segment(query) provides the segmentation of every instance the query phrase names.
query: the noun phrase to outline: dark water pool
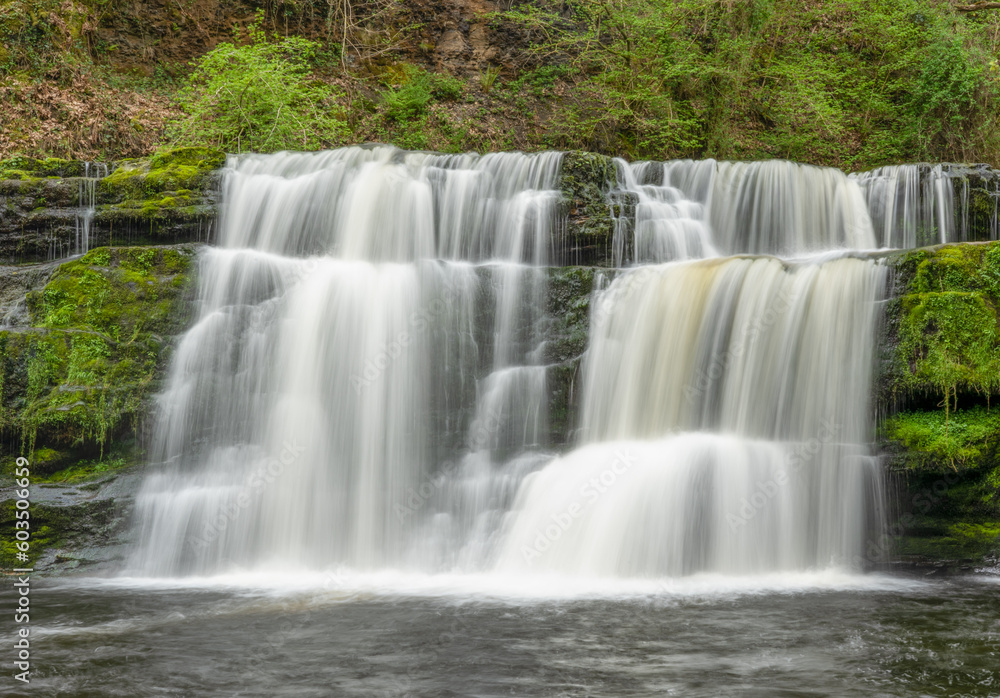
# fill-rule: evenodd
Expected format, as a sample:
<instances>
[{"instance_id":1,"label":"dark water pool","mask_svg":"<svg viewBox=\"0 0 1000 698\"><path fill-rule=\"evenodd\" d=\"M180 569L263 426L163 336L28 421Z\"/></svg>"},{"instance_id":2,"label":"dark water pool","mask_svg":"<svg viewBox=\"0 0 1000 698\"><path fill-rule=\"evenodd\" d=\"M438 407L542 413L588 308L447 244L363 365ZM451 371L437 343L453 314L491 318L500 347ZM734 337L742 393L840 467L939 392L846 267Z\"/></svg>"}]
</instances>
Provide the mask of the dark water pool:
<instances>
[{"instance_id":1,"label":"dark water pool","mask_svg":"<svg viewBox=\"0 0 1000 698\"><path fill-rule=\"evenodd\" d=\"M846 588L725 589L612 593L570 596L507 597L469 592L387 590L383 588L318 590L206 585L181 588L167 584L135 585L88 580L35 583L32 599L32 682L21 687L10 677L13 652L5 659L4 696L435 696L1000 696L1000 578L976 577L931 582L892 579ZM8 609L14 597L8 587L2 594Z\"/></svg>"}]
</instances>

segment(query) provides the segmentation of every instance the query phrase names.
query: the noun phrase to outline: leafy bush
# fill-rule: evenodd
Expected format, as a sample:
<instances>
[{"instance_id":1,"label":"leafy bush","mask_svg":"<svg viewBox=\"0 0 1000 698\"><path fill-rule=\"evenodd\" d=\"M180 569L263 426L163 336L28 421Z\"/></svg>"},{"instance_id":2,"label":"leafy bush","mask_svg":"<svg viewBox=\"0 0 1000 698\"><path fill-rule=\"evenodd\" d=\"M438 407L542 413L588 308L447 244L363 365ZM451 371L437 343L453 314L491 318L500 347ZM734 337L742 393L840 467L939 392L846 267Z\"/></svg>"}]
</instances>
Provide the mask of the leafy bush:
<instances>
[{"instance_id":1,"label":"leafy bush","mask_svg":"<svg viewBox=\"0 0 1000 698\"><path fill-rule=\"evenodd\" d=\"M336 102L338 94L328 85L310 79L310 63L318 48L318 43L297 37L286 37L278 41L269 41L257 23L250 28L250 43L240 46L230 43L220 44L201 59L179 93L178 100L184 116L169 125L168 134L179 145L210 145L232 152L269 152L284 149L318 149L341 140L347 132L341 109Z\"/></svg>"},{"instance_id":2,"label":"leafy bush","mask_svg":"<svg viewBox=\"0 0 1000 698\"><path fill-rule=\"evenodd\" d=\"M922 70L913 81L907 106L911 119L908 123L907 135L915 143L918 153L925 158L933 153L936 138L946 141L942 145L955 145L949 141L964 140L967 135L961 131L968 114L975 112L976 96L985 75L984 66L966 51L957 38L942 38L928 47Z\"/></svg>"},{"instance_id":3,"label":"leafy bush","mask_svg":"<svg viewBox=\"0 0 1000 698\"><path fill-rule=\"evenodd\" d=\"M418 118L424 114L429 103L434 100L455 100L462 96L463 84L460 80L447 75L434 74L409 65L405 71L405 80L402 85L385 93L384 98L387 118L394 121L403 122Z\"/></svg>"}]
</instances>

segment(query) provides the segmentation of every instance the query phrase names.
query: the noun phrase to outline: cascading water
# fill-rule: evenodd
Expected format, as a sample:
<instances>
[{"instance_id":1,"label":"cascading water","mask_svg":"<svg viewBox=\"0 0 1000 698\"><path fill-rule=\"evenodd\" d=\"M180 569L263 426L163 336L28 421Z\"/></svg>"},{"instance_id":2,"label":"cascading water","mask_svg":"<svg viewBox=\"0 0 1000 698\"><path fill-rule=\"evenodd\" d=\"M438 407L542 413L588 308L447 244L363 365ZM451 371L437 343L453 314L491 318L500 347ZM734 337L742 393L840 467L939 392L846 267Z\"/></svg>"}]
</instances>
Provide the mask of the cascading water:
<instances>
[{"instance_id":1,"label":"cascading water","mask_svg":"<svg viewBox=\"0 0 1000 698\"><path fill-rule=\"evenodd\" d=\"M952 171L956 166L918 164L881 167L871 171L849 175L860 185L870 208L876 236L881 247L906 248L952 242L964 242L969 240L969 223L974 214L970 207L968 181L960 167L958 172ZM994 182L992 193L993 200L987 212L990 222L990 239L997 239L996 218L998 193Z\"/></svg>"},{"instance_id":2,"label":"cascading water","mask_svg":"<svg viewBox=\"0 0 1000 698\"><path fill-rule=\"evenodd\" d=\"M784 161L730 162L680 160L661 163L618 163L620 185L617 198L633 197L636 209L634 220L619 226L614 245L617 262L651 263L736 254L804 255L832 249L871 249L877 246L864 196L858 184L837 169L812 167Z\"/></svg>"},{"instance_id":3,"label":"cascading water","mask_svg":"<svg viewBox=\"0 0 1000 698\"><path fill-rule=\"evenodd\" d=\"M713 175L706 167L694 165L685 169L685 186L672 186L667 174L672 164L644 162L631 164L619 159L616 163L621 189L616 194L619 199L634 197L635 217L620 217L613 245L614 265L621 266L627 261L650 263L708 257L718 255L712 243L705 219L704 193Z\"/></svg>"},{"instance_id":4,"label":"cascading water","mask_svg":"<svg viewBox=\"0 0 1000 698\"><path fill-rule=\"evenodd\" d=\"M75 244L76 254L86 254L89 250L91 225L96 211L96 186L98 181L108 175L108 167L105 163L89 162L84 163L84 175L80 180L78 190L78 208L75 225Z\"/></svg>"},{"instance_id":5,"label":"cascading water","mask_svg":"<svg viewBox=\"0 0 1000 698\"><path fill-rule=\"evenodd\" d=\"M772 258L734 259L638 268L619 277L597 301L584 379L582 434L586 446L555 461L525 484L500 560L501 568L610 576L678 575L701 571L748 573L854 563L863 541L877 478L876 462L868 450L868 403L877 302L885 286L885 269L869 261L849 258L787 266Z\"/></svg>"},{"instance_id":6,"label":"cascading water","mask_svg":"<svg viewBox=\"0 0 1000 698\"><path fill-rule=\"evenodd\" d=\"M900 165L883 167L853 176L862 188L871 209L871 215L877 238L883 247L913 247L947 242L956 238L952 184L941 166Z\"/></svg>"},{"instance_id":7,"label":"cascading water","mask_svg":"<svg viewBox=\"0 0 1000 698\"><path fill-rule=\"evenodd\" d=\"M305 568L344 563L364 568L405 563L414 529L427 513L411 494L430 486L448 461L459 479L491 470L492 453L519 452L541 440L545 432L545 375L537 360L545 271L555 225L560 154L439 156L378 148L244 158L231 163L225 179L221 245L201 257L200 317L176 350L152 454L162 468L148 479L137 500L141 544L132 562L149 574L206 573L273 562Z\"/></svg>"},{"instance_id":8,"label":"cascading water","mask_svg":"<svg viewBox=\"0 0 1000 698\"><path fill-rule=\"evenodd\" d=\"M634 219L620 218L614 248L616 262L646 265L619 272L592 300L591 336L584 364L580 444L558 458L549 450L545 356L547 264L559 258L559 154L434 155L377 147L232 159L225 174L220 248L205 251L200 260L199 317L176 350L151 451L156 467L137 498L139 541L130 568L146 575L211 574L233 568L392 568L627 576L679 575L702 571L749 573L854 563L877 498L867 415L874 329L886 271L873 261L838 253L802 258L819 250L877 246L859 184L836 171L783 163L618 163L621 185L612 195L634 203ZM797 261L719 256L750 253L799 257Z\"/></svg>"}]
</instances>

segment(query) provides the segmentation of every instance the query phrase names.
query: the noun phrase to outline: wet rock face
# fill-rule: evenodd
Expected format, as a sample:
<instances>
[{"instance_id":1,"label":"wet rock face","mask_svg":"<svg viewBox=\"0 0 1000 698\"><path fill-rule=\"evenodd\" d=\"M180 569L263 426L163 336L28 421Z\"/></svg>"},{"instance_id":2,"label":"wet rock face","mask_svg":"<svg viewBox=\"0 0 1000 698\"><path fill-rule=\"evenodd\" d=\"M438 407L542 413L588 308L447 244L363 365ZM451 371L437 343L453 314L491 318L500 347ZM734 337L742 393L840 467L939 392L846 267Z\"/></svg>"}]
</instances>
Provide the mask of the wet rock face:
<instances>
[{"instance_id":1,"label":"wet rock face","mask_svg":"<svg viewBox=\"0 0 1000 698\"><path fill-rule=\"evenodd\" d=\"M40 160L17 158L0 162L0 263L18 264L56 259L106 245L144 245L210 241L213 233L218 195L218 172L225 160L225 153L203 148L182 148L161 152L153 156L104 165L54 159Z\"/></svg>"},{"instance_id":2,"label":"wet rock face","mask_svg":"<svg viewBox=\"0 0 1000 698\"><path fill-rule=\"evenodd\" d=\"M193 307L188 293L197 250L195 245L157 247L99 248L74 261L0 268L0 532L4 541L12 541L15 522L12 474L18 454L30 459L32 488L33 564L46 574L121 561L134 493L138 486L145 457L142 446L155 392L159 389L175 339L186 329ZM0 566L17 567L13 548L0 545Z\"/></svg>"},{"instance_id":3,"label":"wet rock face","mask_svg":"<svg viewBox=\"0 0 1000 698\"><path fill-rule=\"evenodd\" d=\"M564 155L561 171L561 188L563 209L566 217L565 235L560 264L575 265L611 266L612 241L615 233L614 211L608 197L617 182L617 175L614 161L607 156L579 151L570 151Z\"/></svg>"},{"instance_id":4,"label":"wet rock face","mask_svg":"<svg viewBox=\"0 0 1000 698\"><path fill-rule=\"evenodd\" d=\"M955 195L954 214L956 218L956 229L965 232L965 241L984 241L997 239L997 216L1000 199L1000 172L985 164L946 164L942 167L951 177Z\"/></svg>"},{"instance_id":5,"label":"wet rock face","mask_svg":"<svg viewBox=\"0 0 1000 698\"><path fill-rule=\"evenodd\" d=\"M170 247L98 248L79 259L57 266L44 264L35 269L4 269L5 285L11 319L0 331L0 433L20 450L34 451L37 447L80 450L80 454L101 453L119 437L133 433L144 418L163 371L173 337L184 331L191 309L187 293L196 251L193 246ZM14 298L19 287L26 289L21 299Z\"/></svg>"}]
</instances>

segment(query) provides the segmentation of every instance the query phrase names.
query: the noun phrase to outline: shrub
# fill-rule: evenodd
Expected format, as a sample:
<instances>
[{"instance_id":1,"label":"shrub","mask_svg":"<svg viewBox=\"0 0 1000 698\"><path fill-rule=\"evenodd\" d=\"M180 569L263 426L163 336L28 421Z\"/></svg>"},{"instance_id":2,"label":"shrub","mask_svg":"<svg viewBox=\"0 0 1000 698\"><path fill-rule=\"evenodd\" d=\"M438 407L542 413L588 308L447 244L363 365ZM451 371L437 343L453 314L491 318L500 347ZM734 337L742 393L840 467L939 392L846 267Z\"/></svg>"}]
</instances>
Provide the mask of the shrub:
<instances>
[{"instance_id":1,"label":"shrub","mask_svg":"<svg viewBox=\"0 0 1000 698\"><path fill-rule=\"evenodd\" d=\"M433 74L419 68L409 66L405 72L405 80L402 85L385 93L386 117L394 121L403 122L418 118L425 113L427 105L433 100L455 100L462 96L463 84L459 79L446 75Z\"/></svg>"},{"instance_id":2,"label":"shrub","mask_svg":"<svg viewBox=\"0 0 1000 698\"><path fill-rule=\"evenodd\" d=\"M278 41L269 41L258 23L250 27L250 43L240 46L230 43L221 44L200 59L179 94L178 101L184 116L168 125L168 133L177 145L210 145L232 152L268 152L285 149L319 149L341 140L347 133L342 110L336 102L337 93L329 85L310 79L310 63L318 47L318 43L297 37L286 37Z\"/></svg>"}]
</instances>

